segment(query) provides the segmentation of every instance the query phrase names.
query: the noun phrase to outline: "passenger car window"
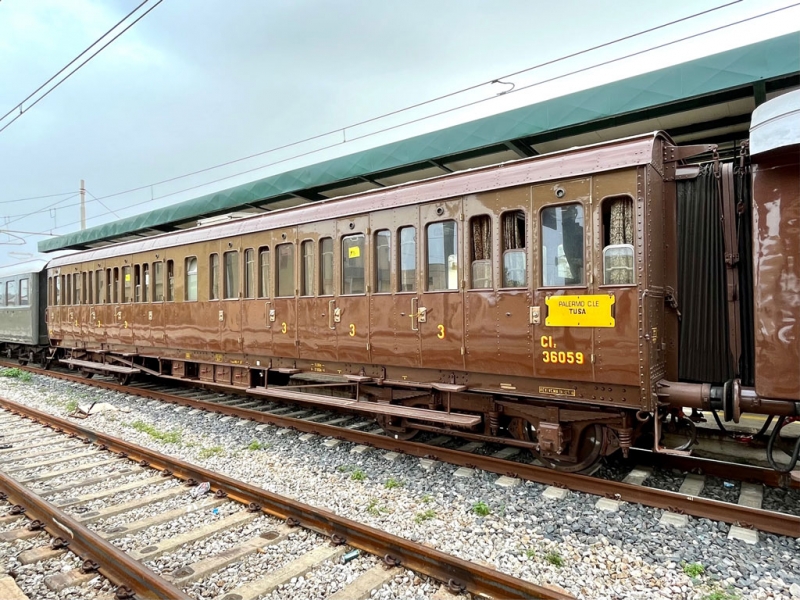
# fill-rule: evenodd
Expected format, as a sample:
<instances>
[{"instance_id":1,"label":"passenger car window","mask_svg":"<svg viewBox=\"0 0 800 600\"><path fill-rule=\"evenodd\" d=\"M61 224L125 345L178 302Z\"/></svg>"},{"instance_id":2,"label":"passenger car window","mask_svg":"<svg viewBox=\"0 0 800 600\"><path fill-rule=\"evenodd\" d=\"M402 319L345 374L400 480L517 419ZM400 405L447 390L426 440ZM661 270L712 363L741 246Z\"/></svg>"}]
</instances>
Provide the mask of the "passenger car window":
<instances>
[{"instance_id":1,"label":"passenger car window","mask_svg":"<svg viewBox=\"0 0 800 600\"><path fill-rule=\"evenodd\" d=\"M224 284L223 297L226 299L236 299L239 295L239 251L229 251L224 254Z\"/></svg>"},{"instance_id":2,"label":"passenger car window","mask_svg":"<svg viewBox=\"0 0 800 600\"><path fill-rule=\"evenodd\" d=\"M254 249L250 248L245 250L244 257L245 265L244 278L245 276L244 287L244 294L246 298L255 298L255 286L256 282L255 277L255 254Z\"/></svg>"},{"instance_id":3,"label":"passenger car window","mask_svg":"<svg viewBox=\"0 0 800 600\"><path fill-rule=\"evenodd\" d=\"M103 276L104 272L101 268L95 271L95 304L102 304L104 297L104 291L105 285Z\"/></svg>"},{"instance_id":4,"label":"passenger car window","mask_svg":"<svg viewBox=\"0 0 800 600\"><path fill-rule=\"evenodd\" d=\"M491 218L487 215L481 215L471 218L470 225L471 242L470 246L471 276L471 288L476 289L492 288L492 241Z\"/></svg>"},{"instance_id":5,"label":"passenger car window","mask_svg":"<svg viewBox=\"0 0 800 600\"><path fill-rule=\"evenodd\" d=\"M185 259L185 301L197 301L197 257L189 257Z\"/></svg>"},{"instance_id":6,"label":"passenger car window","mask_svg":"<svg viewBox=\"0 0 800 600\"><path fill-rule=\"evenodd\" d=\"M150 287L150 277L149 264L143 263L141 267L142 271L141 275L142 297L142 302L149 302L149 297L148 295Z\"/></svg>"},{"instance_id":7,"label":"passenger car window","mask_svg":"<svg viewBox=\"0 0 800 600\"><path fill-rule=\"evenodd\" d=\"M258 296L261 298L265 298L269 297L270 283L270 259L269 248L263 247L259 251L259 292Z\"/></svg>"},{"instance_id":8,"label":"passenger car window","mask_svg":"<svg viewBox=\"0 0 800 600\"><path fill-rule=\"evenodd\" d=\"M503 288L514 287L527 287L526 219L524 211L519 210L506 212L501 215L501 231L503 258L502 273L502 284Z\"/></svg>"},{"instance_id":9,"label":"passenger car window","mask_svg":"<svg viewBox=\"0 0 800 600\"><path fill-rule=\"evenodd\" d=\"M24 278L19 281L19 306L28 306L30 301L29 300L29 278Z\"/></svg>"},{"instance_id":10,"label":"passenger car window","mask_svg":"<svg viewBox=\"0 0 800 600\"><path fill-rule=\"evenodd\" d=\"M218 254L214 253L210 255L209 268L209 300L219 300L219 258Z\"/></svg>"},{"instance_id":11,"label":"passenger car window","mask_svg":"<svg viewBox=\"0 0 800 600\"><path fill-rule=\"evenodd\" d=\"M427 290L432 291L458 290L458 239L457 226L455 221L450 220L429 225L427 229Z\"/></svg>"},{"instance_id":12,"label":"passenger car window","mask_svg":"<svg viewBox=\"0 0 800 600\"><path fill-rule=\"evenodd\" d=\"M294 244L281 244L276 247L278 267L278 275L276 283L276 296L294 296L294 271L295 267L294 254Z\"/></svg>"},{"instance_id":13,"label":"passenger car window","mask_svg":"<svg viewBox=\"0 0 800 600\"><path fill-rule=\"evenodd\" d=\"M310 296L314 295L314 242L310 240L302 242L301 249L302 260L301 265L301 289L300 294L303 296Z\"/></svg>"},{"instance_id":14,"label":"passenger car window","mask_svg":"<svg viewBox=\"0 0 800 600\"><path fill-rule=\"evenodd\" d=\"M320 254L321 258L320 265L320 295L333 295L334 291L333 287L334 277L334 266L333 239L329 237L320 239Z\"/></svg>"},{"instance_id":15,"label":"passenger car window","mask_svg":"<svg viewBox=\"0 0 800 600\"><path fill-rule=\"evenodd\" d=\"M136 264L133 268L134 273L133 284L134 293L133 300L138 303L142 301L142 293L141 274L141 270L140 265Z\"/></svg>"},{"instance_id":16,"label":"passenger car window","mask_svg":"<svg viewBox=\"0 0 800 600\"><path fill-rule=\"evenodd\" d=\"M6 300L7 306L17 306L17 282L14 280L6 282Z\"/></svg>"},{"instance_id":17,"label":"passenger car window","mask_svg":"<svg viewBox=\"0 0 800 600\"><path fill-rule=\"evenodd\" d=\"M167 264L167 271L166 275L167 279L166 281L167 287L167 294L166 301L174 301L175 297L174 290L174 261L168 259ZM196 264L195 266L195 276L196 274ZM195 295L196 298L196 292Z\"/></svg>"},{"instance_id":18,"label":"passenger car window","mask_svg":"<svg viewBox=\"0 0 800 600\"><path fill-rule=\"evenodd\" d=\"M603 199L602 204L602 211L604 238L603 259L603 285L629 285L635 283L634 262L634 208L633 199L629 196L617 196Z\"/></svg>"},{"instance_id":19,"label":"passenger car window","mask_svg":"<svg viewBox=\"0 0 800 600\"><path fill-rule=\"evenodd\" d=\"M387 230L383 230L375 233L375 292L380 293L386 293L391 292L391 233Z\"/></svg>"},{"instance_id":20,"label":"passenger car window","mask_svg":"<svg viewBox=\"0 0 800 600\"><path fill-rule=\"evenodd\" d=\"M122 302L125 303L131 301L131 287L132 283L131 274L131 270L129 266L127 266L122 268L122 277L123 283Z\"/></svg>"},{"instance_id":21,"label":"passenger car window","mask_svg":"<svg viewBox=\"0 0 800 600\"><path fill-rule=\"evenodd\" d=\"M153 262L153 302L160 302L164 301L164 283L163 278L164 274L162 262Z\"/></svg>"},{"instance_id":22,"label":"passenger car window","mask_svg":"<svg viewBox=\"0 0 800 600\"><path fill-rule=\"evenodd\" d=\"M547 207L541 211L541 262L543 286L565 286L582 285L584 281L584 213L582 205L576 203L564 205Z\"/></svg>"},{"instance_id":23,"label":"passenger car window","mask_svg":"<svg viewBox=\"0 0 800 600\"><path fill-rule=\"evenodd\" d=\"M361 294L365 293L365 286L364 277L365 273L364 250L364 234L349 235L342 238L342 294Z\"/></svg>"},{"instance_id":24,"label":"passenger car window","mask_svg":"<svg viewBox=\"0 0 800 600\"><path fill-rule=\"evenodd\" d=\"M399 230L399 244L400 260L399 281L398 290L402 292L412 292L416 291L416 268L417 260L416 237L416 227L404 227Z\"/></svg>"}]
</instances>

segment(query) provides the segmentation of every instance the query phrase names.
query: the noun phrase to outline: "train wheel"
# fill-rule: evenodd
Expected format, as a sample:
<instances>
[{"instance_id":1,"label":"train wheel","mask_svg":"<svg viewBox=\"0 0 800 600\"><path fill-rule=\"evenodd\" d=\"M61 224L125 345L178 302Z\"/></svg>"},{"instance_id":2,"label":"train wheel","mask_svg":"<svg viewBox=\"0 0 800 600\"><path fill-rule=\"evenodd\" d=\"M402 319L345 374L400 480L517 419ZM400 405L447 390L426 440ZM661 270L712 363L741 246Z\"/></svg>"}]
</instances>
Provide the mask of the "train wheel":
<instances>
[{"instance_id":1,"label":"train wheel","mask_svg":"<svg viewBox=\"0 0 800 600\"><path fill-rule=\"evenodd\" d=\"M539 452L531 451L540 462L553 469L565 472L575 472L588 471L601 459L605 438L605 428L599 424L590 424L581 431L577 442L578 446L576 455L577 461L572 461L556 458L542 456ZM535 430L531 423L525 419L512 417L507 428L510 435L516 439L529 442L536 442Z\"/></svg>"},{"instance_id":2,"label":"train wheel","mask_svg":"<svg viewBox=\"0 0 800 600\"><path fill-rule=\"evenodd\" d=\"M94 373L89 371L83 370L82 368L81 372L81 376L87 379L91 379L94 375Z\"/></svg>"},{"instance_id":3,"label":"train wheel","mask_svg":"<svg viewBox=\"0 0 800 600\"><path fill-rule=\"evenodd\" d=\"M127 373L117 373L116 377L118 384L122 386L127 386L130 382L132 378L132 375Z\"/></svg>"}]
</instances>

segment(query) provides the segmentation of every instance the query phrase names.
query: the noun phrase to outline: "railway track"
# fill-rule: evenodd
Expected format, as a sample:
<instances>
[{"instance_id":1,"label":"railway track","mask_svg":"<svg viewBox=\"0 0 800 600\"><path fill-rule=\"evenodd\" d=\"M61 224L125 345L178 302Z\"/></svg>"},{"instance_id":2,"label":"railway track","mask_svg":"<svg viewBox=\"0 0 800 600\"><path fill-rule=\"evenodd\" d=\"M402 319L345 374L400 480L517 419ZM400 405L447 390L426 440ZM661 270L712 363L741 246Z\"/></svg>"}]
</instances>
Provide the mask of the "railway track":
<instances>
[{"instance_id":1,"label":"railway track","mask_svg":"<svg viewBox=\"0 0 800 600\"><path fill-rule=\"evenodd\" d=\"M272 493L234 479L59 418L0 398L0 490L8 508L0 518L0 544L33 539L35 544L15 557L19 567L66 556L43 580L48 590L58 593L104 577L113 584L114 598L220 598L226 600L253 600L305 579L320 581L345 573L352 582L327 595L334 600L369 597L370 592L409 570L441 580L451 590L498 598L570 598L560 591L536 585ZM204 547L203 558L186 563L182 558L188 548ZM203 543L215 539L213 554Z\"/></svg>"},{"instance_id":2,"label":"railway track","mask_svg":"<svg viewBox=\"0 0 800 600\"><path fill-rule=\"evenodd\" d=\"M674 517L675 524L690 515L732 524L743 537L753 538L746 532L756 530L800 538L800 516L762 509L760 501L754 501L763 488L758 486L798 488L797 481L769 469L693 457L681 457L638 450L635 454L636 467L626 476L614 480L556 471L520 460L519 448L507 447L490 452L484 444L470 443L453 446L453 440L440 436L423 443L395 439L382 433L373 421L355 416L345 416L321 412L311 408L270 402L262 398L234 395L209 389L174 389L152 381L124 386L104 380L88 380L79 376L27 367L34 372L74 382L86 383L112 390L179 405L190 411L208 411L227 417L245 419L297 431L304 435L320 435L332 441L347 440L365 448L373 448L420 457L423 468L439 461L457 465L465 469L480 469L509 478L534 481L550 487L554 496L561 494L557 490L571 490L600 496L599 508L613 508L618 502L630 502L664 510ZM699 495L703 487L696 474L741 481L743 489L752 492L730 503ZM661 489L647 485L652 467L679 469L686 474L686 485L673 490Z\"/></svg>"}]
</instances>

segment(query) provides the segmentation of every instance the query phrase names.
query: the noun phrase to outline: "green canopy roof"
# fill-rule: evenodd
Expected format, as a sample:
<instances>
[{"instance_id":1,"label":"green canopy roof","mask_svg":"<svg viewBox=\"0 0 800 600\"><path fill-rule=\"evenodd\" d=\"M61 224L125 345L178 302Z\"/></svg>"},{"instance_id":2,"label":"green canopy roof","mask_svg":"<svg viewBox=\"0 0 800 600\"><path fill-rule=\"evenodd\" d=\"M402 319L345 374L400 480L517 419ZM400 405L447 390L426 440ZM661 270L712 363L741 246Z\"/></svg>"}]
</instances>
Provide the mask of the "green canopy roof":
<instances>
[{"instance_id":1,"label":"green canopy roof","mask_svg":"<svg viewBox=\"0 0 800 600\"><path fill-rule=\"evenodd\" d=\"M399 172L410 166L428 163L432 166L446 159L478 153L482 149L503 145L533 154L531 143L614 126L744 97L767 93L769 82L780 81L779 89L797 84L800 67L800 32L787 35L603 85L345 156L294 169L125 219L39 242L39 252L84 248L123 237L169 230L173 225L256 205L269 209L270 205L296 195L312 200L319 199L318 190L334 184L368 182L384 173Z\"/></svg>"}]
</instances>

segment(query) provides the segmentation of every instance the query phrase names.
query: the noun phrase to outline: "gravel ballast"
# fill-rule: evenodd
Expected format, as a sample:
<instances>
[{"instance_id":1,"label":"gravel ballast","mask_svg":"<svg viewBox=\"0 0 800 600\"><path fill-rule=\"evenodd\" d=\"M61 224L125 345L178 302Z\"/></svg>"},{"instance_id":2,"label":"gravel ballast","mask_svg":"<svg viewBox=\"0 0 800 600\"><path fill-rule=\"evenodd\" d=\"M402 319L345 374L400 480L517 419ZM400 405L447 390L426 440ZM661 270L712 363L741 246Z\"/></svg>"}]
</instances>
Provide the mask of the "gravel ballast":
<instances>
[{"instance_id":1,"label":"gravel ballast","mask_svg":"<svg viewBox=\"0 0 800 600\"><path fill-rule=\"evenodd\" d=\"M430 472L421 469L417 458L401 456L395 461L385 460L383 451L373 449L359 455L349 452L355 445L345 442L331 449L322 445L323 437L301 442L296 431L280 436L276 427L256 428L256 422L238 426L239 420L185 410L175 411L175 406L35 375L29 384L0 377L0 396L64 417L75 401L108 402L119 410L92 415L81 424L177 457L275 492L334 512L474 562L484 564L536 583L558 585L579 598L683 599L730 598L792 598L792 592L800 590L800 544L792 538L760 533L757 546L726 539L730 525L690 517L686 530L658 524L663 511L624 502L617 513L595 510L596 496L570 492L564 501L543 498L544 486L528 481L507 489L494 485L498 475L477 470L473 478L452 478L456 466L439 463ZM428 598L435 586L423 581L416 585L398 587L399 597ZM738 500L723 482L710 481L704 496ZM693 578L688 575L690 563L702 565L703 573ZM489 509L484 516L476 514L475 505ZM377 597L392 597L386 585ZM150 530L135 535L137 542L145 541L141 536Z\"/></svg>"}]
</instances>

